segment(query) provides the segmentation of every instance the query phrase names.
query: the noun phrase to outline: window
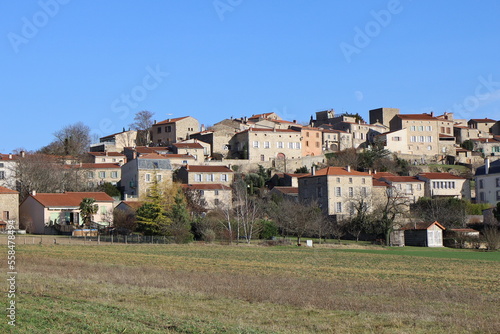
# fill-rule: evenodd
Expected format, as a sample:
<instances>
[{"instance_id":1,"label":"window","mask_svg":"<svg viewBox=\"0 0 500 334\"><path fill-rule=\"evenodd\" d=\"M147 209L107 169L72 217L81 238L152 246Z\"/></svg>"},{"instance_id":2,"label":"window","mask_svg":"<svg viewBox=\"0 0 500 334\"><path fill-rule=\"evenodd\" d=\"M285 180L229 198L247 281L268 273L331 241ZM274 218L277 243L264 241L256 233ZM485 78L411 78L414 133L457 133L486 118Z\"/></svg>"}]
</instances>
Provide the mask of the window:
<instances>
[{"instance_id":1,"label":"window","mask_svg":"<svg viewBox=\"0 0 500 334\"><path fill-rule=\"evenodd\" d=\"M316 147L319 148L320 147L320 143L318 142L316 142Z\"/></svg>"},{"instance_id":2,"label":"window","mask_svg":"<svg viewBox=\"0 0 500 334\"><path fill-rule=\"evenodd\" d=\"M306 132L306 137L309 137L309 132Z\"/></svg>"},{"instance_id":3,"label":"window","mask_svg":"<svg viewBox=\"0 0 500 334\"><path fill-rule=\"evenodd\" d=\"M484 181L483 183L484 180L479 180L479 188L482 189L483 189L484 185Z\"/></svg>"},{"instance_id":4,"label":"window","mask_svg":"<svg viewBox=\"0 0 500 334\"><path fill-rule=\"evenodd\" d=\"M423 126L418 126L418 131L423 131Z\"/></svg>"},{"instance_id":5,"label":"window","mask_svg":"<svg viewBox=\"0 0 500 334\"><path fill-rule=\"evenodd\" d=\"M5 179L5 172L4 171L0 171L0 179Z\"/></svg>"},{"instance_id":6,"label":"window","mask_svg":"<svg viewBox=\"0 0 500 334\"><path fill-rule=\"evenodd\" d=\"M348 179L348 180L351 185L353 183L353 179L351 178Z\"/></svg>"},{"instance_id":7,"label":"window","mask_svg":"<svg viewBox=\"0 0 500 334\"><path fill-rule=\"evenodd\" d=\"M446 132L447 134L451 134L451 132L450 128L446 128Z\"/></svg>"},{"instance_id":8,"label":"window","mask_svg":"<svg viewBox=\"0 0 500 334\"><path fill-rule=\"evenodd\" d=\"M260 155L260 161L265 161L265 157L262 153L262 155Z\"/></svg>"},{"instance_id":9,"label":"window","mask_svg":"<svg viewBox=\"0 0 500 334\"><path fill-rule=\"evenodd\" d=\"M496 178L496 187L500 187L500 178Z\"/></svg>"},{"instance_id":10,"label":"window","mask_svg":"<svg viewBox=\"0 0 500 334\"><path fill-rule=\"evenodd\" d=\"M160 182L162 181L162 175L161 174L157 174L156 177L157 181Z\"/></svg>"},{"instance_id":11,"label":"window","mask_svg":"<svg viewBox=\"0 0 500 334\"><path fill-rule=\"evenodd\" d=\"M316 138L319 138L319 133L316 133Z\"/></svg>"},{"instance_id":12,"label":"window","mask_svg":"<svg viewBox=\"0 0 500 334\"><path fill-rule=\"evenodd\" d=\"M105 162L107 160L104 158L102 158L102 162Z\"/></svg>"},{"instance_id":13,"label":"window","mask_svg":"<svg viewBox=\"0 0 500 334\"><path fill-rule=\"evenodd\" d=\"M317 195L318 197L322 197L323 195L323 188L320 186L318 186L317 191Z\"/></svg>"},{"instance_id":14,"label":"window","mask_svg":"<svg viewBox=\"0 0 500 334\"><path fill-rule=\"evenodd\" d=\"M253 147L255 148L259 148L259 142L257 141L253 141Z\"/></svg>"},{"instance_id":15,"label":"window","mask_svg":"<svg viewBox=\"0 0 500 334\"><path fill-rule=\"evenodd\" d=\"M215 206L219 205L220 202L218 198L214 199L214 205L217 205Z\"/></svg>"},{"instance_id":16,"label":"window","mask_svg":"<svg viewBox=\"0 0 500 334\"><path fill-rule=\"evenodd\" d=\"M270 142L269 141L265 141L264 144L264 148L269 149L270 147Z\"/></svg>"},{"instance_id":17,"label":"window","mask_svg":"<svg viewBox=\"0 0 500 334\"><path fill-rule=\"evenodd\" d=\"M289 142L288 144L288 148L291 149L295 148L294 147L294 143L293 142Z\"/></svg>"},{"instance_id":18,"label":"window","mask_svg":"<svg viewBox=\"0 0 500 334\"><path fill-rule=\"evenodd\" d=\"M284 143L282 142L277 142L277 148L281 148L282 149L284 147Z\"/></svg>"},{"instance_id":19,"label":"window","mask_svg":"<svg viewBox=\"0 0 500 334\"><path fill-rule=\"evenodd\" d=\"M150 182L151 180L151 176L148 172L146 175L145 173L145 180L146 182Z\"/></svg>"},{"instance_id":20,"label":"window","mask_svg":"<svg viewBox=\"0 0 500 334\"><path fill-rule=\"evenodd\" d=\"M338 183L342 182L341 181L341 180L338 176L336 179L337 184Z\"/></svg>"},{"instance_id":21,"label":"window","mask_svg":"<svg viewBox=\"0 0 500 334\"><path fill-rule=\"evenodd\" d=\"M366 187L362 187L361 190L361 195L364 197L368 196L367 195L367 189Z\"/></svg>"},{"instance_id":22,"label":"window","mask_svg":"<svg viewBox=\"0 0 500 334\"><path fill-rule=\"evenodd\" d=\"M339 197L342 195L341 187L336 187L335 190L335 194L338 198Z\"/></svg>"},{"instance_id":23,"label":"window","mask_svg":"<svg viewBox=\"0 0 500 334\"><path fill-rule=\"evenodd\" d=\"M432 150L432 146L430 145L428 145L427 148L430 152Z\"/></svg>"},{"instance_id":24,"label":"window","mask_svg":"<svg viewBox=\"0 0 500 334\"><path fill-rule=\"evenodd\" d=\"M5 221L9 220L9 211L3 211L3 220Z\"/></svg>"},{"instance_id":25,"label":"window","mask_svg":"<svg viewBox=\"0 0 500 334\"><path fill-rule=\"evenodd\" d=\"M0 168L3 168L4 167L4 163L0 163Z\"/></svg>"},{"instance_id":26,"label":"window","mask_svg":"<svg viewBox=\"0 0 500 334\"><path fill-rule=\"evenodd\" d=\"M336 211L337 213L341 213L342 211L342 202L336 202Z\"/></svg>"},{"instance_id":27,"label":"window","mask_svg":"<svg viewBox=\"0 0 500 334\"><path fill-rule=\"evenodd\" d=\"M500 201L500 191L496 191L496 200L499 201Z\"/></svg>"},{"instance_id":28,"label":"window","mask_svg":"<svg viewBox=\"0 0 500 334\"><path fill-rule=\"evenodd\" d=\"M219 194L219 190L215 190L214 193L215 196L218 196Z\"/></svg>"},{"instance_id":29,"label":"window","mask_svg":"<svg viewBox=\"0 0 500 334\"><path fill-rule=\"evenodd\" d=\"M171 126L166 126L165 129L166 132L171 132L172 130Z\"/></svg>"},{"instance_id":30,"label":"window","mask_svg":"<svg viewBox=\"0 0 500 334\"><path fill-rule=\"evenodd\" d=\"M302 143L298 142L296 144L296 149L301 149L301 144Z\"/></svg>"},{"instance_id":31,"label":"window","mask_svg":"<svg viewBox=\"0 0 500 334\"><path fill-rule=\"evenodd\" d=\"M480 200L481 202L485 202L485 196L484 192L480 192Z\"/></svg>"},{"instance_id":32,"label":"window","mask_svg":"<svg viewBox=\"0 0 500 334\"><path fill-rule=\"evenodd\" d=\"M362 178L362 184L365 184L366 181L365 178Z\"/></svg>"},{"instance_id":33,"label":"window","mask_svg":"<svg viewBox=\"0 0 500 334\"><path fill-rule=\"evenodd\" d=\"M118 178L118 172L116 171L112 171L111 174L111 178Z\"/></svg>"},{"instance_id":34,"label":"window","mask_svg":"<svg viewBox=\"0 0 500 334\"><path fill-rule=\"evenodd\" d=\"M441 127L441 133L445 133L445 128L443 127Z\"/></svg>"},{"instance_id":35,"label":"window","mask_svg":"<svg viewBox=\"0 0 500 334\"><path fill-rule=\"evenodd\" d=\"M401 137L397 136L396 136L391 139L394 141L401 141Z\"/></svg>"},{"instance_id":36,"label":"window","mask_svg":"<svg viewBox=\"0 0 500 334\"><path fill-rule=\"evenodd\" d=\"M116 162L116 158L114 158L113 157L112 162Z\"/></svg>"},{"instance_id":37,"label":"window","mask_svg":"<svg viewBox=\"0 0 500 334\"><path fill-rule=\"evenodd\" d=\"M306 141L305 145L306 143L306 147L309 147L309 141Z\"/></svg>"},{"instance_id":38,"label":"window","mask_svg":"<svg viewBox=\"0 0 500 334\"><path fill-rule=\"evenodd\" d=\"M349 187L348 190L349 197L353 197L354 196L354 192L353 187Z\"/></svg>"},{"instance_id":39,"label":"window","mask_svg":"<svg viewBox=\"0 0 500 334\"><path fill-rule=\"evenodd\" d=\"M195 174L195 182L202 182L202 174Z\"/></svg>"},{"instance_id":40,"label":"window","mask_svg":"<svg viewBox=\"0 0 500 334\"><path fill-rule=\"evenodd\" d=\"M416 130L416 126L411 126L410 129L411 131L415 131Z\"/></svg>"},{"instance_id":41,"label":"window","mask_svg":"<svg viewBox=\"0 0 500 334\"><path fill-rule=\"evenodd\" d=\"M420 184L421 183L417 184L417 190L421 190L422 189L422 185Z\"/></svg>"},{"instance_id":42,"label":"window","mask_svg":"<svg viewBox=\"0 0 500 334\"><path fill-rule=\"evenodd\" d=\"M424 136L419 136L418 139L419 137L419 142L424 142Z\"/></svg>"},{"instance_id":43,"label":"window","mask_svg":"<svg viewBox=\"0 0 500 334\"><path fill-rule=\"evenodd\" d=\"M104 171L100 171L98 175L99 175L99 178L105 178L106 176L106 172Z\"/></svg>"},{"instance_id":44,"label":"window","mask_svg":"<svg viewBox=\"0 0 500 334\"><path fill-rule=\"evenodd\" d=\"M157 128L157 132L158 134L162 133L162 128L160 127Z\"/></svg>"},{"instance_id":45,"label":"window","mask_svg":"<svg viewBox=\"0 0 500 334\"><path fill-rule=\"evenodd\" d=\"M410 141L412 142L416 142L416 136L411 136Z\"/></svg>"},{"instance_id":46,"label":"window","mask_svg":"<svg viewBox=\"0 0 500 334\"><path fill-rule=\"evenodd\" d=\"M226 174L221 174L221 176L220 180L223 182L227 182L228 180L228 175Z\"/></svg>"},{"instance_id":47,"label":"window","mask_svg":"<svg viewBox=\"0 0 500 334\"><path fill-rule=\"evenodd\" d=\"M427 142L432 142L432 136L427 136Z\"/></svg>"},{"instance_id":48,"label":"window","mask_svg":"<svg viewBox=\"0 0 500 334\"><path fill-rule=\"evenodd\" d=\"M206 181L209 182L213 182L214 180L214 174L207 174L206 177Z\"/></svg>"}]
</instances>

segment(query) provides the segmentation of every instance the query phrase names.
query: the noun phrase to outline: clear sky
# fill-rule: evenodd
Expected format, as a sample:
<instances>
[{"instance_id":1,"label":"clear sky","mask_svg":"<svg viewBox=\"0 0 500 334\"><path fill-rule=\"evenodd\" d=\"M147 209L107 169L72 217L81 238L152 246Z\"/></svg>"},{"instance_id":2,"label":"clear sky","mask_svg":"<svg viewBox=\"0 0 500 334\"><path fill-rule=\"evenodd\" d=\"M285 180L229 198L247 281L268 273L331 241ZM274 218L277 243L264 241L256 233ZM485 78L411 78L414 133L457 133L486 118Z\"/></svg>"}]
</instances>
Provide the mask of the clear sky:
<instances>
[{"instance_id":1,"label":"clear sky","mask_svg":"<svg viewBox=\"0 0 500 334\"><path fill-rule=\"evenodd\" d=\"M8 153L17 148L37 149L52 142L54 132L67 125L82 121L100 136L119 132L133 122L134 113L143 110L154 112L156 120L191 115L207 126L230 116L236 117L274 111L287 120L307 121L317 111L333 108L337 112L359 113L367 119L368 110L381 107L400 108L402 113L410 113L455 111L455 118L500 118L500 2L492 0L478 1L413 1L281 0L271 1L225 0L206 1L158 0L99 1L93 0L0 1L0 108L1 112L0 153Z\"/></svg>"}]
</instances>

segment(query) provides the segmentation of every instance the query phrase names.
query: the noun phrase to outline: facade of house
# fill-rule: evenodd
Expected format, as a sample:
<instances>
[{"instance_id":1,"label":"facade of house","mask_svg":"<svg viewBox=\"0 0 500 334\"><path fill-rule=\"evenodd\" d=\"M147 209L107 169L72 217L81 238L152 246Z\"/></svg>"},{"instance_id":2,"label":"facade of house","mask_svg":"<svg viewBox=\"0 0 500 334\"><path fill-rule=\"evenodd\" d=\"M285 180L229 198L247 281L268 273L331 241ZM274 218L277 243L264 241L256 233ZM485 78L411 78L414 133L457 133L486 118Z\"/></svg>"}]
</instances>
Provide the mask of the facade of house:
<instances>
[{"instance_id":1,"label":"facade of house","mask_svg":"<svg viewBox=\"0 0 500 334\"><path fill-rule=\"evenodd\" d=\"M121 163L123 164L127 162L126 156L122 153L116 152L111 152L105 151L107 152L89 152L88 154L91 160L90 162L92 163L99 164L103 163L107 164L111 163L116 164Z\"/></svg>"},{"instance_id":2,"label":"facade of house","mask_svg":"<svg viewBox=\"0 0 500 334\"><path fill-rule=\"evenodd\" d=\"M468 122L468 127L472 129L476 129L481 131L485 133L491 133L491 128L495 125L496 121L496 120L485 118L483 119L470 119Z\"/></svg>"},{"instance_id":3,"label":"facade of house","mask_svg":"<svg viewBox=\"0 0 500 334\"><path fill-rule=\"evenodd\" d=\"M57 231L70 232L72 228L83 223L82 216L80 212L80 204L84 198L93 198L99 208L97 213L93 216L92 221L98 224L106 226L109 225L111 214L113 210L113 199L104 192L67 192L63 193L34 193L28 196L20 205L19 214L29 233L42 234L51 234Z\"/></svg>"},{"instance_id":4,"label":"facade of house","mask_svg":"<svg viewBox=\"0 0 500 334\"><path fill-rule=\"evenodd\" d=\"M443 247L443 231L446 229L436 221L434 222L428 222L410 223L404 226L402 229L404 232L404 242L406 246L429 247Z\"/></svg>"},{"instance_id":5,"label":"facade of house","mask_svg":"<svg viewBox=\"0 0 500 334\"><path fill-rule=\"evenodd\" d=\"M356 122L354 118L355 117L341 116L345 119L353 119L351 120L344 120L340 122L332 124L334 129L339 130L350 133L352 136L352 140L351 147L355 148L362 147L366 147L370 144L374 142L376 136L386 132L386 128L383 126L372 124L367 124L360 121Z\"/></svg>"},{"instance_id":6,"label":"facade of house","mask_svg":"<svg viewBox=\"0 0 500 334\"><path fill-rule=\"evenodd\" d=\"M167 146L177 142L185 140L190 138L190 134L192 134L200 131L199 127L200 128L198 120L190 116L187 116L178 118L169 119L153 124L152 129L152 142L156 144L161 145Z\"/></svg>"},{"instance_id":7,"label":"facade of house","mask_svg":"<svg viewBox=\"0 0 500 334\"><path fill-rule=\"evenodd\" d=\"M291 187L298 188L298 180L299 178L311 174L305 173L275 173L268 182L268 186L271 190L274 187Z\"/></svg>"},{"instance_id":8,"label":"facade of house","mask_svg":"<svg viewBox=\"0 0 500 334\"><path fill-rule=\"evenodd\" d=\"M301 132L290 129L262 129L250 128L234 135L230 142L231 154L232 158L247 159L252 162L272 161L290 159L296 159L302 157L302 145Z\"/></svg>"},{"instance_id":9,"label":"facade of house","mask_svg":"<svg viewBox=\"0 0 500 334\"><path fill-rule=\"evenodd\" d=\"M215 166L187 165L180 168L177 173L177 178L181 183L186 184L221 184L226 186L230 186L233 182L234 178L234 173L231 169L226 166Z\"/></svg>"},{"instance_id":10,"label":"facade of house","mask_svg":"<svg viewBox=\"0 0 500 334\"><path fill-rule=\"evenodd\" d=\"M16 189L16 174L15 169L16 171L17 160L21 157L16 155L10 154L0 154L0 186L12 189Z\"/></svg>"},{"instance_id":11,"label":"facade of house","mask_svg":"<svg viewBox=\"0 0 500 334\"><path fill-rule=\"evenodd\" d=\"M302 151L301 156L318 156L323 154L323 136L322 129L318 128L308 127L293 127L292 129L300 131L302 140L301 147L302 145Z\"/></svg>"},{"instance_id":12,"label":"facade of house","mask_svg":"<svg viewBox=\"0 0 500 334\"><path fill-rule=\"evenodd\" d=\"M150 188L154 183L155 178L159 183L170 184L172 183L173 164L169 156L155 153L141 155L141 156L128 162L122 166L122 181L121 183L124 194L131 198L145 196Z\"/></svg>"},{"instance_id":13,"label":"facade of house","mask_svg":"<svg viewBox=\"0 0 500 334\"><path fill-rule=\"evenodd\" d=\"M478 129L469 128L468 126L458 125L454 125L453 130L454 136L456 139L456 143L461 144L465 141L467 140L478 139L491 138L494 136L493 135L487 132L482 131Z\"/></svg>"},{"instance_id":14,"label":"facade of house","mask_svg":"<svg viewBox=\"0 0 500 334\"><path fill-rule=\"evenodd\" d=\"M419 173L416 177L420 180L425 181L425 197L435 198L436 197L450 197L470 199L470 186L468 180L465 178L448 173Z\"/></svg>"},{"instance_id":15,"label":"facade of house","mask_svg":"<svg viewBox=\"0 0 500 334\"><path fill-rule=\"evenodd\" d=\"M128 130L130 131L125 131L100 138L98 143L91 145L90 151L95 152L123 152L124 147L129 147L136 146L137 142L137 131L133 130Z\"/></svg>"},{"instance_id":16,"label":"facade of house","mask_svg":"<svg viewBox=\"0 0 500 334\"><path fill-rule=\"evenodd\" d=\"M490 163L490 159L485 159L485 164L477 169L474 178L475 182L476 202L481 203L488 203L494 206L500 201L500 160L497 160Z\"/></svg>"},{"instance_id":17,"label":"facade of house","mask_svg":"<svg viewBox=\"0 0 500 334\"><path fill-rule=\"evenodd\" d=\"M204 145L196 140L196 142L185 142L185 141L173 144L172 147L175 154L179 154L190 155L194 157L195 161L199 162L203 162L205 157L209 155L210 151L210 145L208 144Z\"/></svg>"},{"instance_id":18,"label":"facade of house","mask_svg":"<svg viewBox=\"0 0 500 334\"><path fill-rule=\"evenodd\" d=\"M121 171L122 163L85 163L76 166L84 171L86 181L89 188L97 187L105 183L110 183L115 186L118 186L121 180Z\"/></svg>"},{"instance_id":19,"label":"facade of house","mask_svg":"<svg viewBox=\"0 0 500 334\"><path fill-rule=\"evenodd\" d=\"M323 136L323 142L322 146L324 151L335 152L341 151L352 147L352 134L344 131L338 130L330 129L330 127L324 127L322 132Z\"/></svg>"},{"instance_id":20,"label":"facade of house","mask_svg":"<svg viewBox=\"0 0 500 334\"><path fill-rule=\"evenodd\" d=\"M14 221L15 228L18 229L19 227L19 193L14 190L0 186L0 230L5 230L9 221Z\"/></svg>"},{"instance_id":21,"label":"facade of house","mask_svg":"<svg viewBox=\"0 0 500 334\"><path fill-rule=\"evenodd\" d=\"M203 204L206 210L212 210L218 208L226 208L231 207L232 203L232 189L230 186L218 183L211 183L209 184L181 184L182 188L186 191L193 191L198 193L200 200Z\"/></svg>"},{"instance_id":22,"label":"facade of house","mask_svg":"<svg viewBox=\"0 0 500 334\"><path fill-rule=\"evenodd\" d=\"M354 206L357 202L362 201L370 208L372 203L372 174L355 171L348 166L347 168L339 167L328 167L317 171L309 175L298 178L299 190L299 201L304 202L317 201L325 214L341 219L350 215L354 214L353 210Z\"/></svg>"},{"instance_id":23,"label":"facade of house","mask_svg":"<svg viewBox=\"0 0 500 334\"><path fill-rule=\"evenodd\" d=\"M494 138L483 138L471 139L474 145L474 151L480 152L484 154L484 156L500 156L500 137L496 136L492 137Z\"/></svg>"},{"instance_id":24,"label":"facade of house","mask_svg":"<svg viewBox=\"0 0 500 334\"><path fill-rule=\"evenodd\" d=\"M399 176L396 175L392 176L381 176L378 180L386 183L390 186L388 195L394 197L403 198L407 200L408 204L416 202L420 198L425 196L425 181L421 180L416 177L408 176Z\"/></svg>"},{"instance_id":25,"label":"facade of house","mask_svg":"<svg viewBox=\"0 0 500 334\"><path fill-rule=\"evenodd\" d=\"M408 128L392 131L381 134L375 137L375 143L379 143L379 144L383 145L384 149L394 153L401 154L409 154L408 135L407 136Z\"/></svg>"},{"instance_id":26,"label":"facade of house","mask_svg":"<svg viewBox=\"0 0 500 334\"><path fill-rule=\"evenodd\" d=\"M273 195L280 196L280 197L295 201L298 201L299 192L299 188L297 187L280 186L276 186L275 188L274 186L270 192L271 196Z\"/></svg>"}]
</instances>

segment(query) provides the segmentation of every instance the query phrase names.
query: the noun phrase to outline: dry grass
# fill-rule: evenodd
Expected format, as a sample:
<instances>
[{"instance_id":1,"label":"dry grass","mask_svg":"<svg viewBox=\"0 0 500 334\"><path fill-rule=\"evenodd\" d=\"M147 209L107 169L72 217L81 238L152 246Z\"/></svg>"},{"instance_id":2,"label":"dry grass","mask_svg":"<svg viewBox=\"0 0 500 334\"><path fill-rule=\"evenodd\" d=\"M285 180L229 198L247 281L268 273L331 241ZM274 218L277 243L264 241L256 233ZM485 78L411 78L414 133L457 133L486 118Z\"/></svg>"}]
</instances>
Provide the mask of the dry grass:
<instances>
[{"instance_id":1,"label":"dry grass","mask_svg":"<svg viewBox=\"0 0 500 334\"><path fill-rule=\"evenodd\" d=\"M34 326L45 315L53 316L57 309L69 310L71 322L55 332L74 332L62 330L74 322L86 324L95 315L91 308L108 310L103 321L110 328L85 327L83 332L118 333L123 329L129 332L182 332L186 333L211 332L272 332L403 333L498 333L500 328L498 313L500 290L498 279L500 271L497 261L442 259L384 254L348 252L328 248L306 249L290 247L234 247L196 245L144 246L27 246L19 246L19 292L21 299L26 301L26 310L20 309L20 328L26 328L25 333L33 332ZM37 310L37 304L47 304L54 308L45 311ZM128 315L122 319L115 313ZM78 306L84 307L78 316Z\"/></svg>"}]
</instances>

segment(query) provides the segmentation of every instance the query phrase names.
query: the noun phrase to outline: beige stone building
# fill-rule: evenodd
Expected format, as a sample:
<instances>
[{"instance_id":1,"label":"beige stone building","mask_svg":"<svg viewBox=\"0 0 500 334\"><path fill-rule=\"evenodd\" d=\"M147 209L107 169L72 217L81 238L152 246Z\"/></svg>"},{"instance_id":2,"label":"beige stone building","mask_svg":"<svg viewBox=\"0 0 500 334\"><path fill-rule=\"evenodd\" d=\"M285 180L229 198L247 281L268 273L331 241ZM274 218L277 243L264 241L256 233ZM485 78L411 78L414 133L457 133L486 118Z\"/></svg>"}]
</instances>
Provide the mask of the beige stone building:
<instances>
[{"instance_id":1,"label":"beige stone building","mask_svg":"<svg viewBox=\"0 0 500 334\"><path fill-rule=\"evenodd\" d=\"M409 176L386 175L378 178L379 181L383 181L389 185L389 192L387 195L392 197L405 198L407 204L414 203L420 198L425 196L425 181L421 180L417 177ZM374 178L378 176L375 174Z\"/></svg>"},{"instance_id":2,"label":"beige stone building","mask_svg":"<svg viewBox=\"0 0 500 334\"><path fill-rule=\"evenodd\" d=\"M388 128L390 128L390 121L397 115L399 115L400 111L398 108L376 108L378 109L373 109L369 111L369 120L370 124L380 123L387 127Z\"/></svg>"},{"instance_id":3,"label":"beige stone building","mask_svg":"<svg viewBox=\"0 0 500 334\"><path fill-rule=\"evenodd\" d=\"M14 221L14 226L17 230L19 227L19 193L14 190L0 186L0 230L5 230L9 221Z\"/></svg>"},{"instance_id":4,"label":"beige stone building","mask_svg":"<svg viewBox=\"0 0 500 334\"><path fill-rule=\"evenodd\" d=\"M302 156L318 156L323 154L323 134L322 129L318 128L308 127L292 127L292 129L296 130L301 132L302 146Z\"/></svg>"},{"instance_id":5,"label":"beige stone building","mask_svg":"<svg viewBox=\"0 0 500 334\"><path fill-rule=\"evenodd\" d=\"M463 142L467 140L478 139L493 138L493 135L489 133L476 129L469 128L468 126L454 125L453 129L454 137L455 137L458 144L462 144Z\"/></svg>"},{"instance_id":6,"label":"beige stone building","mask_svg":"<svg viewBox=\"0 0 500 334\"><path fill-rule=\"evenodd\" d=\"M474 151L483 153L485 157L486 156L500 156L500 136L496 136L492 138L483 138L471 139L474 145Z\"/></svg>"},{"instance_id":7,"label":"beige stone building","mask_svg":"<svg viewBox=\"0 0 500 334\"><path fill-rule=\"evenodd\" d=\"M130 131L125 131L100 138L98 143L91 145L91 152L123 152L124 147L131 147L137 145L137 131L133 130L128 130Z\"/></svg>"},{"instance_id":8,"label":"beige stone building","mask_svg":"<svg viewBox=\"0 0 500 334\"><path fill-rule=\"evenodd\" d=\"M408 137L407 133L409 129L405 128L404 129L387 132L379 135L375 137L375 143L379 143L383 145L384 149L388 150L391 152L401 154L411 154L409 152Z\"/></svg>"},{"instance_id":9,"label":"beige stone building","mask_svg":"<svg viewBox=\"0 0 500 334\"><path fill-rule=\"evenodd\" d=\"M496 121L496 120L485 118L483 119L469 119L468 124L469 128L479 130L485 133L491 133L491 128L495 125Z\"/></svg>"},{"instance_id":10,"label":"beige stone building","mask_svg":"<svg viewBox=\"0 0 500 334\"><path fill-rule=\"evenodd\" d=\"M297 131L290 129L261 129L251 128L234 135L230 142L231 154L232 158L247 159L251 162L276 161L283 161L286 159L296 159L302 157L302 146L301 131Z\"/></svg>"},{"instance_id":11,"label":"beige stone building","mask_svg":"<svg viewBox=\"0 0 500 334\"><path fill-rule=\"evenodd\" d=\"M187 116L178 118L169 119L153 124L152 129L152 142L158 145L167 146L177 142L189 139L191 134L199 132L200 128L198 120L190 116Z\"/></svg>"},{"instance_id":12,"label":"beige stone building","mask_svg":"<svg viewBox=\"0 0 500 334\"><path fill-rule=\"evenodd\" d=\"M115 186L117 186L121 180L121 171L122 163L84 163L78 166L85 174L85 179L89 188L95 188L105 183L110 183ZM75 168L74 164L72 167Z\"/></svg>"},{"instance_id":13,"label":"beige stone building","mask_svg":"<svg viewBox=\"0 0 500 334\"><path fill-rule=\"evenodd\" d=\"M227 208L232 206L232 188L226 185L222 184L213 183L211 184L182 184L183 189L186 191L193 191L198 193L200 197L200 201L204 203L205 209L212 210L218 208Z\"/></svg>"},{"instance_id":14,"label":"beige stone building","mask_svg":"<svg viewBox=\"0 0 500 334\"><path fill-rule=\"evenodd\" d=\"M195 161L199 162L203 162L210 154L210 144L205 143L194 139L189 142L183 141L184 142L174 143L172 146L174 153L179 154L190 155L194 157Z\"/></svg>"},{"instance_id":15,"label":"beige stone building","mask_svg":"<svg viewBox=\"0 0 500 334\"><path fill-rule=\"evenodd\" d=\"M372 202L372 175L368 173L360 172L352 170L349 166L345 168L341 167L329 167L319 170L311 175L302 177L298 179L299 187L299 201L304 202L313 201L317 201L324 213L337 219L342 219L354 214L354 205L363 202L367 206L367 210L371 210Z\"/></svg>"},{"instance_id":16,"label":"beige stone building","mask_svg":"<svg viewBox=\"0 0 500 334\"><path fill-rule=\"evenodd\" d=\"M0 154L0 186L12 189L16 189L16 172L15 172L17 164L18 159L21 158L20 156L11 154Z\"/></svg>"},{"instance_id":17,"label":"beige stone building","mask_svg":"<svg viewBox=\"0 0 500 334\"><path fill-rule=\"evenodd\" d=\"M127 162L126 156L122 153L116 152L109 152L105 151L107 152L89 152L88 154L91 160L91 163L99 164L101 163L105 164L114 163L119 163L123 164Z\"/></svg>"},{"instance_id":18,"label":"beige stone building","mask_svg":"<svg viewBox=\"0 0 500 334\"><path fill-rule=\"evenodd\" d=\"M419 173L416 177L425 182L425 197L450 197L470 199L471 196L469 180L449 173Z\"/></svg>"},{"instance_id":19,"label":"beige stone building","mask_svg":"<svg viewBox=\"0 0 500 334\"><path fill-rule=\"evenodd\" d=\"M184 184L220 184L224 185L229 186L233 183L234 179L234 173L231 169L226 166L187 165L180 168L177 173L177 179Z\"/></svg>"},{"instance_id":20,"label":"beige stone building","mask_svg":"<svg viewBox=\"0 0 500 334\"><path fill-rule=\"evenodd\" d=\"M323 142L322 146L324 151L335 152L341 151L352 147L352 134L345 131L339 130L330 129L330 127L326 128L323 128L322 134Z\"/></svg>"}]
</instances>

